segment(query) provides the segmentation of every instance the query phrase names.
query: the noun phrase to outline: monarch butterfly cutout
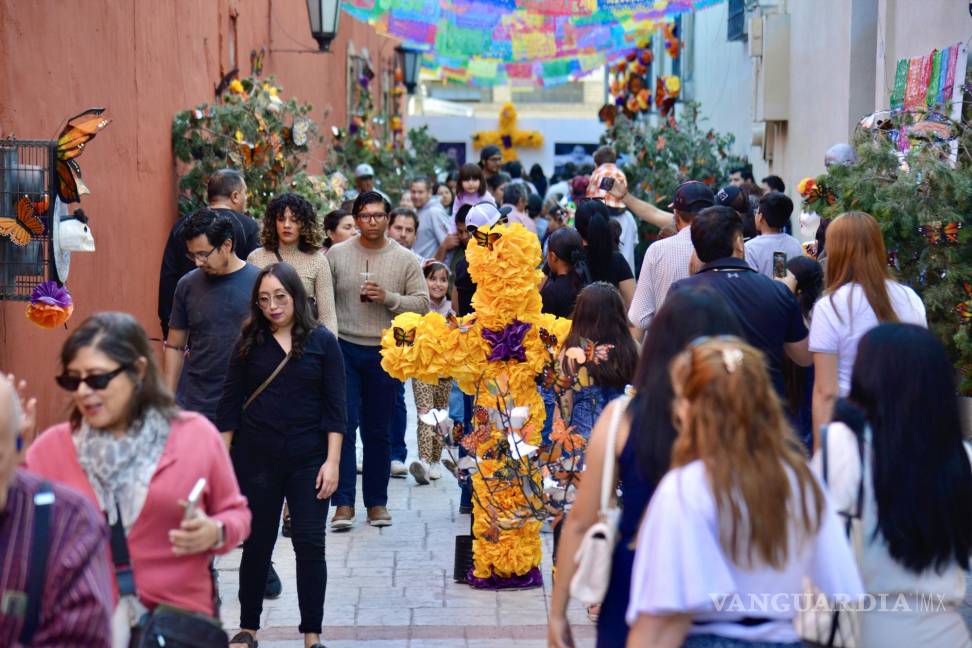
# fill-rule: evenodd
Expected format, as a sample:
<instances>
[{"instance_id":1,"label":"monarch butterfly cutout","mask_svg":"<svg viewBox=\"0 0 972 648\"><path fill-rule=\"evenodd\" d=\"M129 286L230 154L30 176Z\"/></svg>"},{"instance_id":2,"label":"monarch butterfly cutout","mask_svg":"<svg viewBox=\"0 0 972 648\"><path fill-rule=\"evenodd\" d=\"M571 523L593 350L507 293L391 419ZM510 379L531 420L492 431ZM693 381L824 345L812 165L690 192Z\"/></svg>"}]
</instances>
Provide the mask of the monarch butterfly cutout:
<instances>
[{"instance_id":1,"label":"monarch butterfly cutout","mask_svg":"<svg viewBox=\"0 0 972 648\"><path fill-rule=\"evenodd\" d=\"M449 313L446 318L449 328L453 330L458 330L463 334L467 333L476 321L476 317L472 317L464 324L458 319L454 313Z\"/></svg>"},{"instance_id":2,"label":"monarch butterfly cutout","mask_svg":"<svg viewBox=\"0 0 972 648\"><path fill-rule=\"evenodd\" d=\"M485 232L477 229L474 233L475 240L479 246L484 247L491 251L494 249L494 245L502 236L502 234L497 232L491 233Z\"/></svg>"},{"instance_id":3,"label":"monarch butterfly cutout","mask_svg":"<svg viewBox=\"0 0 972 648\"><path fill-rule=\"evenodd\" d=\"M23 196L17 203L17 218L0 218L0 235L8 236L14 244L24 247L28 244L33 236L41 236L44 232L44 223L36 216L34 205L27 196Z\"/></svg>"},{"instance_id":4,"label":"monarch butterfly cutout","mask_svg":"<svg viewBox=\"0 0 972 648\"><path fill-rule=\"evenodd\" d=\"M413 328L406 332L405 330L399 327L394 327L393 332L396 345L400 347L405 346L413 346L416 335L416 329Z\"/></svg>"},{"instance_id":5,"label":"monarch butterfly cutout","mask_svg":"<svg viewBox=\"0 0 972 648\"><path fill-rule=\"evenodd\" d=\"M539 330L539 335L541 340L545 346L550 347L556 347L558 342L557 337L545 329L541 327Z\"/></svg>"},{"instance_id":6,"label":"monarch butterfly cutout","mask_svg":"<svg viewBox=\"0 0 972 648\"><path fill-rule=\"evenodd\" d=\"M81 194L90 193L82 181L80 168L75 160L83 151L87 143L109 124L111 120L100 117L105 108L91 108L69 119L57 140L57 153L56 168L59 184L58 194L65 203L79 202Z\"/></svg>"},{"instance_id":7,"label":"monarch butterfly cutout","mask_svg":"<svg viewBox=\"0 0 972 648\"><path fill-rule=\"evenodd\" d=\"M968 299L956 305L955 310L959 315L963 324L972 324L972 285L964 282L963 287Z\"/></svg>"}]
</instances>

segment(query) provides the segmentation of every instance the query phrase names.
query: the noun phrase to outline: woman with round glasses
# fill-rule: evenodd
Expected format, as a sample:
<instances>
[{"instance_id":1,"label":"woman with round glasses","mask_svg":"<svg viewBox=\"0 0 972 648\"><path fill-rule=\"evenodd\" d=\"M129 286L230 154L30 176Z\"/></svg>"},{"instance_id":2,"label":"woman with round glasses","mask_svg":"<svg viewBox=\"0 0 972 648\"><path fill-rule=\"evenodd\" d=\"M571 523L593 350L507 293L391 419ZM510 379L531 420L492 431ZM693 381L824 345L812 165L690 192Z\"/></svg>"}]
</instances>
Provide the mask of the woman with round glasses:
<instances>
[{"instance_id":1,"label":"woman with round glasses","mask_svg":"<svg viewBox=\"0 0 972 648\"><path fill-rule=\"evenodd\" d=\"M301 621L299 627L308 648L319 646L327 575L325 559L325 526L330 498L338 484L343 434L346 424L345 367L336 335L313 319L299 274L285 262L266 266L256 278L249 317L232 354L217 415L217 426L232 440L231 454L253 517L253 531L244 545L239 574L240 632L230 641L234 645L254 647L262 613L264 591L284 499L288 502L291 519L291 539L296 557L296 582Z\"/></svg>"},{"instance_id":2,"label":"woman with round glasses","mask_svg":"<svg viewBox=\"0 0 972 648\"><path fill-rule=\"evenodd\" d=\"M144 612L161 604L218 618L210 563L213 556L230 551L249 534L251 518L217 429L201 414L179 411L164 383L149 346L147 334L132 316L122 313L99 313L85 320L68 338L61 351L62 372L56 382L72 395L70 421L52 427L37 438L26 454L27 469L81 492L103 511L114 531L124 531L135 589L128 588L123 566L116 566L115 595L122 594L113 623L115 633L127 632ZM206 480L196 504L188 512L185 501L199 480Z\"/></svg>"}]
</instances>

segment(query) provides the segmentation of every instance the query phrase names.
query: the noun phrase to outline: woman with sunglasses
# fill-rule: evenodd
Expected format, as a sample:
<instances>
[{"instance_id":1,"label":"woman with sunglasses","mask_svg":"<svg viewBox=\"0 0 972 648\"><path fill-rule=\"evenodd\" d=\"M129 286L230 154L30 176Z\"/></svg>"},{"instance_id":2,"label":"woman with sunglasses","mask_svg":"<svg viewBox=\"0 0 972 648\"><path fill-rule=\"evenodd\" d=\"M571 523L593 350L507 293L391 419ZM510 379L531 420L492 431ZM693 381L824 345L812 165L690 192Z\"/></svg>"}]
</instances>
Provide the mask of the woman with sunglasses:
<instances>
[{"instance_id":1,"label":"woman with sunglasses","mask_svg":"<svg viewBox=\"0 0 972 648\"><path fill-rule=\"evenodd\" d=\"M124 586L113 624L118 646L118 634L128 632L143 613L161 604L218 618L210 564L213 556L231 551L249 534L251 518L224 446L215 427L202 415L178 410L161 377L144 330L130 314L99 313L85 320L65 341L60 358L62 372L56 380L72 397L70 420L46 430L29 448L25 463L29 470L79 491L103 511L114 532L124 531L134 583L134 595ZM188 510L185 501L199 480L206 480L195 506ZM115 595L119 595L119 583L125 585L125 573L116 565Z\"/></svg>"},{"instance_id":2,"label":"woman with sunglasses","mask_svg":"<svg viewBox=\"0 0 972 648\"><path fill-rule=\"evenodd\" d=\"M291 538L296 558L296 581L301 620L299 628L307 648L319 646L327 575L325 559L325 527L330 497L338 485L343 433L346 423L344 360L335 335L312 317L307 295L297 271L286 263L275 263L261 270L254 285L250 314L232 353L216 422L231 443L231 454L253 517L253 529L243 548L239 577L240 631L230 643L252 648L260 625L265 587L284 499L288 501L291 519Z\"/></svg>"}]
</instances>

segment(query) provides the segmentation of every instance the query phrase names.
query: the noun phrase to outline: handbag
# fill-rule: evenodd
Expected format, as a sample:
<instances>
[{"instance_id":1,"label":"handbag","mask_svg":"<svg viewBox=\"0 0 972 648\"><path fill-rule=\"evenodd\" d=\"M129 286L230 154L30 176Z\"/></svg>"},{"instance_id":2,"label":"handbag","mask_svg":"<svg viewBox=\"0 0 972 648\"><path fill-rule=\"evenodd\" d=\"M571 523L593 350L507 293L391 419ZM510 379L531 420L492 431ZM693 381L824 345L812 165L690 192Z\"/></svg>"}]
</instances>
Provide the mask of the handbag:
<instances>
[{"instance_id":1,"label":"handbag","mask_svg":"<svg viewBox=\"0 0 972 648\"><path fill-rule=\"evenodd\" d=\"M859 621L857 612L846 610L820 610L812 607L800 612L795 619L796 630L807 646L834 648L856 648L859 644ZM845 531L857 555L860 555L861 535L861 527L860 523L863 504L864 460L864 448L860 432L855 429L861 461L861 473L854 511L840 513L845 519ZM822 478L826 486L829 477L828 466L828 432L829 426L825 426L821 432ZM818 600L819 593L807 580L805 589L812 602Z\"/></svg>"},{"instance_id":2,"label":"handbag","mask_svg":"<svg viewBox=\"0 0 972 648\"><path fill-rule=\"evenodd\" d=\"M26 599L26 608L24 612L24 620L18 640L23 646L29 646L38 627L43 593L43 588L47 573L47 563L50 550L50 527L52 511L55 497L49 482L42 481L33 497L34 509L31 548L29 557Z\"/></svg>"},{"instance_id":3,"label":"handbag","mask_svg":"<svg viewBox=\"0 0 972 648\"><path fill-rule=\"evenodd\" d=\"M131 628L127 644L129 648L228 648L228 638L218 618L201 613L185 610L172 606L160 604L153 611L144 613ZM123 605L126 599L135 604L131 609L141 605L138 599L124 528L119 510L116 522L111 527L111 547L116 579L121 599L119 606ZM218 616L218 609L216 584L213 580L214 610ZM210 564L211 578L215 574Z\"/></svg>"},{"instance_id":4,"label":"handbag","mask_svg":"<svg viewBox=\"0 0 972 648\"><path fill-rule=\"evenodd\" d=\"M570 596L588 606L600 604L606 594L610 579L613 554L616 542L620 510L614 497L615 492L616 445L617 433L621 418L631 397L626 395L619 398L611 418L605 450L602 474L598 520L586 532L574 557L576 569L570 584Z\"/></svg>"},{"instance_id":5,"label":"handbag","mask_svg":"<svg viewBox=\"0 0 972 648\"><path fill-rule=\"evenodd\" d=\"M288 352L283 359L265 381L255 389L245 402L242 409L246 410L249 406L272 382L276 378L286 365L291 357L291 352Z\"/></svg>"},{"instance_id":6,"label":"handbag","mask_svg":"<svg viewBox=\"0 0 972 648\"><path fill-rule=\"evenodd\" d=\"M319 318L319 310L316 298L310 295L307 295L307 300L311 313L312 317L316 322ZM279 263L283 263L284 262L281 255L280 256L279 250L275 250L274 253Z\"/></svg>"}]
</instances>

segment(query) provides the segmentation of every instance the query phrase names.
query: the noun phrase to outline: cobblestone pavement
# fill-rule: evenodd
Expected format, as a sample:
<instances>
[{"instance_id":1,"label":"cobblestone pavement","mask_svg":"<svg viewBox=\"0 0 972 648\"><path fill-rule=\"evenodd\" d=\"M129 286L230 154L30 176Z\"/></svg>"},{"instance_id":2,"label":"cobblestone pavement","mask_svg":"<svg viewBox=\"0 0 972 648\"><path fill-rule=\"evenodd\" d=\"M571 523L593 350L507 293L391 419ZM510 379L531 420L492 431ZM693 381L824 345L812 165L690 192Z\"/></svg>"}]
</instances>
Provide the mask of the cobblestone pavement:
<instances>
[{"instance_id":1,"label":"cobblestone pavement","mask_svg":"<svg viewBox=\"0 0 972 648\"><path fill-rule=\"evenodd\" d=\"M545 647L547 610L550 600L550 562L552 535L544 534L544 587L532 590L499 592L476 590L452 580L455 535L469 533L470 516L458 514L459 489L454 478L444 470L444 478L427 486L418 486L412 478L390 480L388 506L394 525L381 530L362 523L365 513L358 488L357 526L349 532L326 534L328 578L325 604L323 641L328 648L430 648ZM297 629L300 619L297 601L294 553L289 539L279 538L274 553L274 563L284 585L281 598L265 602L258 639L262 648L300 648L304 645ZM233 636L239 624L238 571L241 549L218 559L223 623ZM594 644L594 629L580 605L569 610L579 648L591 648ZM409 420L407 443L411 454L416 453L414 408L408 392Z\"/></svg>"}]
</instances>

